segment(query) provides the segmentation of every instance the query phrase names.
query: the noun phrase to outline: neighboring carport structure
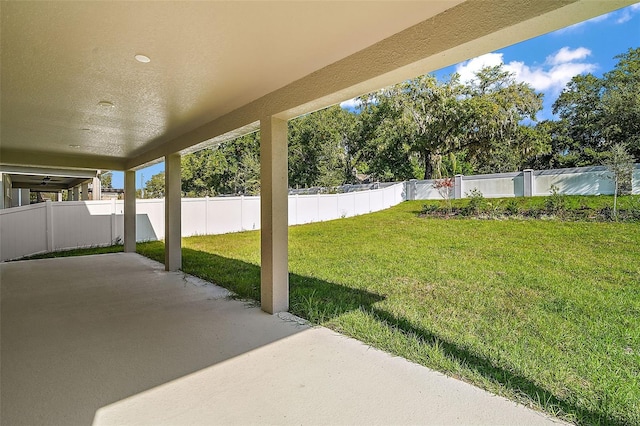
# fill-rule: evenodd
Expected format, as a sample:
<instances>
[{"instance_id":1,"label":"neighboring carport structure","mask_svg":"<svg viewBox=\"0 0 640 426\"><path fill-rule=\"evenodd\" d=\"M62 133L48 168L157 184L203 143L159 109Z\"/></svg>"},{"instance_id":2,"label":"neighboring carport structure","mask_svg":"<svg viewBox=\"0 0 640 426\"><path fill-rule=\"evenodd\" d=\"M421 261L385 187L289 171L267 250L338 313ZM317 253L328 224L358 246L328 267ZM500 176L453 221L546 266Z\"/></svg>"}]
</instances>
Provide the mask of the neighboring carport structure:
<instances>
[{"instance_id":1,"label":"neighboring carport structure","mask_svg":"<svg viewBox=\"0 0 640 426\"><path fill-rule=\"evenodd\" d=\"M635 0L446 0L418 2L71 2L1 2L2 100L0 162L4 165L125 171L125 250L135 252L135 170L164 158L166 166L166 270L175 271L181 268L180 223L180 155L260 128L261 132L262 309L271 313L288 310L287 231L287 120L397 82L629 5Z\"/></svg>"},{"instance_id":2,"label":"neighboring carport structure","mask_svg":"<svg viewBox=\"0 0 640 426\"><path fill-rule=\"evenodd\" d=\"M29 198L30 193L54 193L58 195L55 201L62 201L62 191L67 191L67 201L91 200L99 200L101 196L101 187L98 170L73 169L65 169L43 168L16 166L0 166L1 189L5 199L0 201L0 208L6 208L31 204ZM8 188L14 194L7 200ZM91 191L91 197L88 196Z\"/></svg>"}]
</instances>

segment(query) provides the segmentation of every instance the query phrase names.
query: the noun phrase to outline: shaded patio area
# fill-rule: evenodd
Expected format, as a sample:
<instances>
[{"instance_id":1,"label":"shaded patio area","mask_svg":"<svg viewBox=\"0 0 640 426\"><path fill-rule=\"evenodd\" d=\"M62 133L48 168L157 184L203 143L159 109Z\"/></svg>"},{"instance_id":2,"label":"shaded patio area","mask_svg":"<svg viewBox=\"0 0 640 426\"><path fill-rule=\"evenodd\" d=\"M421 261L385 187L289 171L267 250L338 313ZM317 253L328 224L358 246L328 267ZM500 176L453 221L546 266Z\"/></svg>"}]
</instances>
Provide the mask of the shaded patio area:
<instances>
[{"instance_id":1,"label":"shaded patio area","mask_svg":"<svg viewBox=\"0 0 640 426\"><path fill-rule=\"evenodd\" d=\"M459 381L369 347L357 341L322 328L310 328L286 313L275 317L241 301L229 300L227 291L179 272L165 272L163 266L131 252L96 256L37 260L0 264L1 296L1 421L5 425L146 424L450 424L550 424L554 422L543 415Z\"/></svg>"}]
</instances>

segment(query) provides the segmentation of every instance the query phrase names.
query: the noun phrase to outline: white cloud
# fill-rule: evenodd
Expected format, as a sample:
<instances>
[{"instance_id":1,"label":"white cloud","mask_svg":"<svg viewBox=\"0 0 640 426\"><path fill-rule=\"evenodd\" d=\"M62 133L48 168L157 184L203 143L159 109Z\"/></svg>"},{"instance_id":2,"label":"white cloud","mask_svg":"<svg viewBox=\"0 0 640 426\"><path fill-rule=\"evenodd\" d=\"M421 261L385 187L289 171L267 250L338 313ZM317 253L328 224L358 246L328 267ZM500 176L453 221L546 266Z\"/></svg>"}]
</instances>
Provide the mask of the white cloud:
<instances>
[{"instance_id":1,"label":"white cloud","mask_svg":"<svg viewBox=\"0 0 640 426\"><path fill-rule=\"evenodd\" d=\"M620 15L616 20L616 24L621 24L627 22L632 19L635 14L636 13L640 11L640 3L636 3L636 4L630 6L620 11Z\"/></svg>"},{"instance_id":2,"label":"white cloud","mask_svg":"<svg viewBox=\"0 0 640 426\"><path fill-rule=\"evenodd\" d=\"M460 76L462 82L468 82L475 79L475 74L483 68L495 66L503 64L503 54L499 53L488 53L459 64L456 67L456 71Z\"/></svg>"},{"instance_id":3,"label":"white cloud","mask_svg":"<svg viewBox=\"0 0 640 426\"><path fill-rule=\"evenodd\" d=\"M621 13L621 15L616 21L617 24L621 24L627 22L632 19L633 14L628 11L625 11Z\"/></svg>"},{"instance_id":4,"label":"white cloud","mask_svg":"<svg viewBox=\"0 0 640 426\"><path fill-rule=\"evenodd\" d=\"M585 58L591 54L591 51L588 49L583 47L579 47L573 50L572 50L567 46L563 47L553 55L547 57L547 62L553 65L556 65L576 60L580 60Z\"/></svg>"},{"instance_id":5,"label":"white cloud","mask_svg":"<svg viewBox=\"0 0 640 426\"><path fill-rule=\"evenodd\" d=\"M596 64L581 61L591 54L590 50L583 47L579 47L573 50L568 47L564 47L548 57L543 65L528 65L521 61L512 61L505 64L501 53L489 53L457 65L456 70L460 75L463 82L472 81L475 77L475 73L484 67L503 64L505 70L513 73L516 80L531 85L536 91L559 93L575 75L595 71Z\"/></svg>"},{"instance_id":6,"label":"white cloud","mask_svg":"<svg viewBox=\"0 0 640 426\"><path fill-rule=\"evenodd\" d=\"M360 108L361 104L360 100L358 98L354 98L340 103L340 107L344 109L352 110L355 109Z\"/></svg>"}]
</instances>

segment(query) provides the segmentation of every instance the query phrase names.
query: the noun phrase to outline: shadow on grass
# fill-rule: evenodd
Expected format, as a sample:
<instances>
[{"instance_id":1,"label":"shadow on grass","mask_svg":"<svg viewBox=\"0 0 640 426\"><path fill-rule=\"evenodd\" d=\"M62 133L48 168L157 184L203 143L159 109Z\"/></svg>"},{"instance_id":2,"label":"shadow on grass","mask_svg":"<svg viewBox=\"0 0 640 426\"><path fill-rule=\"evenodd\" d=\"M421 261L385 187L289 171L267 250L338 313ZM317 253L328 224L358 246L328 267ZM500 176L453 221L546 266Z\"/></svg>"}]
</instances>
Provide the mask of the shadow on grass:
<instances>
[{"instance_id":1,"label":"shadow on grass","mask_svg":"<svg viewBox=\"0 0 640 426\"><path fill-rule=\"evenodd\" d=\"M488 359L478 356L454 343L445 340L429 331L415 326L407 320L396 316L373 305L377 302L384 300L383 296L360 289L356 289L314 278L290 273L290 311L294 314L302 317L315 324L327 323L341 315L354 310L361 310L368 313L382 323L406 335L415 336L426 345L439 346L448 358L454 360L457 364L474 371L491 381L496 382L536 402L549 413L571 417L580 424L594 424L621 425L625 423L620 419L612 418L603 413L591 411L560 399L552 393L540 387L528 378L519 375L500 367L494 366ZM229 289L237 294L239 298L259 301L260 293L260 269L257 265L201 251L183 248L183 271ZM146 245L139 248L139 253L162 262L164 258L163 245Z\"/></svg>"},{"instance_id":2,"label":"shadow on grass","mask_svg":"<svg viewBox=\"0 0 640 426\"><path fill-rule=\"evenodd\" d=\"M489 360L476 355L454 343L444 340L439 336L427 330L416 326L406 319L398 317L384 310L373 308L370 312L376 319L403 333L416 336L426 344L432 346L438 346L447 357L487 378L519 393L525 394L532 400L537 402L546 411L557 416L568 416L579 424L600 425L623 425L628 424L622 419L613 418L601 412L595 412L575 405L571 403L560 399L552 393L538 386L528 378L519 375L500 367L493 365Z\"/></svg>"},{"instance_id":3,"label":"shadow on grass","mask_svg":"<svg viewBox=\"0 0 640 426\"><path fill-rule=\"evenodd\" d=\"M319 279L290 273L289 277L290 293L290 312L302 317L315 324L319 324L348 312L361 309L367 311L373 308L373 304L384 299L381 295L364 290L356 289ZM182 271L226 288L234 292L238 298L260 301L260 266L198 250L183 248L182 253L183 262ZM147 243L138 245L138 253L164 263L164 246L160 243Z\"/></svg>"}]
</instances>

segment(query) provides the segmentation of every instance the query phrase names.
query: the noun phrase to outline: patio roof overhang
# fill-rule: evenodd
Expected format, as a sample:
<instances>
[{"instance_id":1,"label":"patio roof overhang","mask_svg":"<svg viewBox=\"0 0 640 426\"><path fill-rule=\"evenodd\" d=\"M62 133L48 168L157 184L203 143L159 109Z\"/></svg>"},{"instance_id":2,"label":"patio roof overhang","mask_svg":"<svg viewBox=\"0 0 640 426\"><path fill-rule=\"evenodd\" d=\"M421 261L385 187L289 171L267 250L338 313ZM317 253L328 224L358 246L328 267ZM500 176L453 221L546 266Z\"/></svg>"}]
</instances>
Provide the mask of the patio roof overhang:
<instances>
[{"instance_id":1,"label":"patio roof overhang","mask_svg":"<svg viewBox=\"0 0 640 426\"><path fill-rule=\"evenodd\" d=\"M436 1L337 2L331 1L291 2L1 2L1 128L0 160L3 164L117 170L124 170L129 222L125 218L125 245L129 251L136 247L126 242L135 232L135 169L166 159L167 213L167 268L179 268L179 208L171 207L179 198L179 155L262 127L263 270L274 280L286 281L286 120L412 77L632 4L635 0L444 0ZM133 58L140 53L151 60L144 64ZM281 300L287 292L284 288L274 297ZM268 311L287 309L284 302Z\"/></svg>"}]
</instances>

